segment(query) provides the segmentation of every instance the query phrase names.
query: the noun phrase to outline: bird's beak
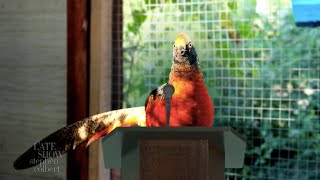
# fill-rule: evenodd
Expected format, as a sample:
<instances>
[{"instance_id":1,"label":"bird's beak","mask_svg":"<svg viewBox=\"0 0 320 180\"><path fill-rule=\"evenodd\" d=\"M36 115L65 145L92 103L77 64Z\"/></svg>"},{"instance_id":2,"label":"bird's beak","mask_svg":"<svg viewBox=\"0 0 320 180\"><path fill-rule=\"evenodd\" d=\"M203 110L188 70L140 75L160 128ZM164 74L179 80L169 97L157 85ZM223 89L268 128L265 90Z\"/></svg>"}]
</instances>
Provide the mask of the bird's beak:
<instances>
[{"instance_id":1,"label":"bird's beak","mask_svg":"<svg viewBox=\"0 0 320 180\"><path fill-rule=\"evenodd\" d=\"M186 51L187 51L185 47L181 46L179 48L180 53L182 56L185 55Z\"/></svg>"}]
</instances>

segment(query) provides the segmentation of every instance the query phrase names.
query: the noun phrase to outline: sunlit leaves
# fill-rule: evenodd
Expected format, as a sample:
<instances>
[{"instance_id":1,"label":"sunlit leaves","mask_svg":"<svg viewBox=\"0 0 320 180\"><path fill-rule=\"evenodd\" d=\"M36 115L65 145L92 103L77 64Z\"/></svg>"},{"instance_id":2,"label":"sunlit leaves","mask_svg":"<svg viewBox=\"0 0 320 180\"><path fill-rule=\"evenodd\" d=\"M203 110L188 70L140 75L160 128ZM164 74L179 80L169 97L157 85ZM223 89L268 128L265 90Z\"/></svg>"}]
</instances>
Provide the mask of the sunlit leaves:
<instances>
[{"instance_id":1,"label":"sunlit leaves","mask_svg":"<svg viewBox=\"0 0 320 180\"><path fill-rule=\"evenodd\" d=\"M132 11L132 13L133 23L129 23L127 27L128 30L133 33L136 34L138 33L141 26L145 21L147 17L145 13L146 13L144 9L136 9Z\"/></svg>"}]
</instances>

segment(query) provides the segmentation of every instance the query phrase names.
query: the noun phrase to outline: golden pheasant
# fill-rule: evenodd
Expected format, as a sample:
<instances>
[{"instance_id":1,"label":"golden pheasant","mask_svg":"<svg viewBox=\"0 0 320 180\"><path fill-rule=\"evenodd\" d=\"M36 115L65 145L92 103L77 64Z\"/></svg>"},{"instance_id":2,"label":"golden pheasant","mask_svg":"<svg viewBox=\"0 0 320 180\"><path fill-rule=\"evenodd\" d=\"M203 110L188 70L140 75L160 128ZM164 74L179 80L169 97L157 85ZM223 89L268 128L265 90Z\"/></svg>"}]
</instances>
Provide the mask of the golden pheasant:
<instances>
[{"instance_id":1,"label":"golden pheasant","mask_svg":"<svg viewBox=\"0 0 320 180\"><path fill-rule=\"evenodd\" d=\"M65 127L53 133L40 141L36 145L51 143L55 143L55 153L51 153L51 157L55 157L75 148L80 144L85 143L88 145L93 141L109 133L117 127L132 126L142 126L157 127L166 126L166 102L163 88L167 84L172 85L175 90L171 101L170 126L212 126L213 122L214 111L213 104L206 87L200 67L196 51L188 35L184 33L179 33L176 38L173 45L173 62L168 82L152 91L147 99L144 107L129 108L111 111L95 115ZM33 146L19 157L14 163L14 169L24 169L34 166L49 157L38 157L39 150ZM33 159L37 159L37 161L30 161Z\"/></svg>"}]
</instances>

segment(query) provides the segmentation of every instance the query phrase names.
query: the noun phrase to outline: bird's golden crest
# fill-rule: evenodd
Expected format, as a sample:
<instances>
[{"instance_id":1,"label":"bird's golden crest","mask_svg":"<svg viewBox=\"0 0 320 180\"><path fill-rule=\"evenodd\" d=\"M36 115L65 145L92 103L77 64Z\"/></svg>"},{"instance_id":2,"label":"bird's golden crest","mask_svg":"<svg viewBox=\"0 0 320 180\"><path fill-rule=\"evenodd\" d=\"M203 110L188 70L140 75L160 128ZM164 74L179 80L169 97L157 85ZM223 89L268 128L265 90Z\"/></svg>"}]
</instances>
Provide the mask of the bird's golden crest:
<instances>
[{"instance_id":1,"label":"bird's golden crest","mask_svg":"<svg viewBox=\"0 0 320 180\"><path fill-rule=\"evenodd\" d=\"M186 33L182 32L180 33L176 36L174 43L174 46L177 47L183 46L184 48L190 41L191 43L191 39Z\"/></svg>"}]
</instances>

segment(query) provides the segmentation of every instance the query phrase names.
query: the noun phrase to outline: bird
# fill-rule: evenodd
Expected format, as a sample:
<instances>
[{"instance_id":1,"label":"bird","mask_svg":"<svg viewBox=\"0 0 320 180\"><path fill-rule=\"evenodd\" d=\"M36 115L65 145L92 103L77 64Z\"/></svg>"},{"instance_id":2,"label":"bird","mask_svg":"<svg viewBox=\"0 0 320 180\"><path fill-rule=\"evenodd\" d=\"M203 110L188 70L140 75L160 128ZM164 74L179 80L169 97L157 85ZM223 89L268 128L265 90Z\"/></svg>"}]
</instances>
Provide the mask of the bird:
<instances>
[{"instance_id":1,"label":"bird","mask_svg":"<svg viewBox=\"0 0 320 180\"><path fill-rule=\"evenodd\" d=\"M185 32L180 32L175 39L172 48L172 65L168 80L166 83L154 89L147 98L144 106L115 110L97 114L62 128L54 132L33 145L16 159L13 165L16 170L29 168L35 166L48 158L54 158L74 149L81 144L86 143L87 146L97 139L107 135L117 127L130 127L134 126L149 127L163 127L168 125L174 127L195 126L210 127L213 125L214 113L214 106L203 77L198 56L190 37ZM164 89L167 84L173 86L174 90L170 104L170 121L167 125L166 108L166 102ZM43 150L42 146L49 143L54 143L53 153L47 153L47 156L38 156Z\"/></svg>"}]
</instances>

